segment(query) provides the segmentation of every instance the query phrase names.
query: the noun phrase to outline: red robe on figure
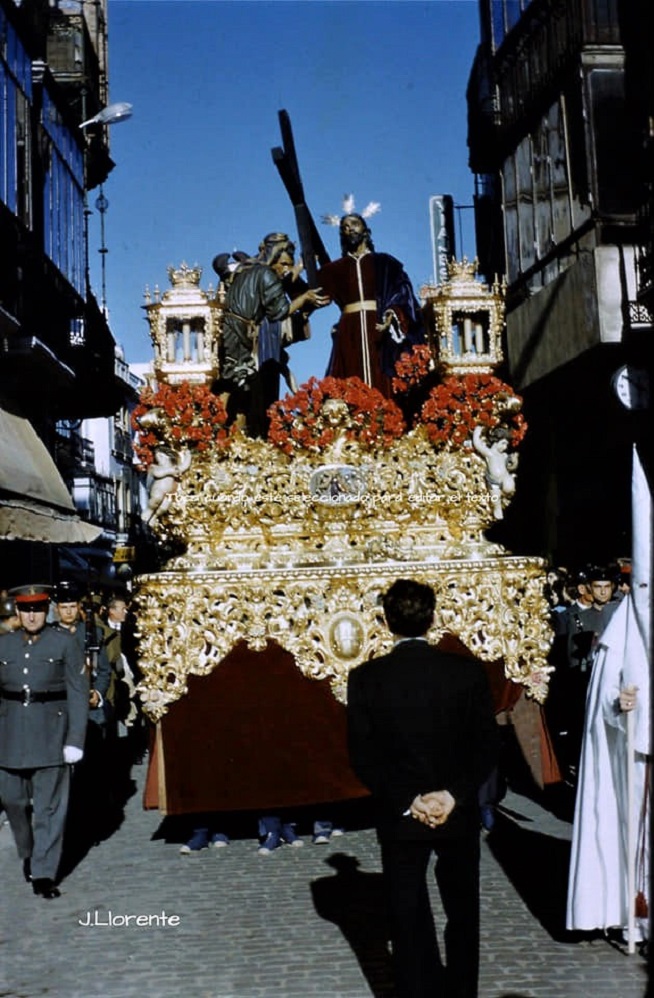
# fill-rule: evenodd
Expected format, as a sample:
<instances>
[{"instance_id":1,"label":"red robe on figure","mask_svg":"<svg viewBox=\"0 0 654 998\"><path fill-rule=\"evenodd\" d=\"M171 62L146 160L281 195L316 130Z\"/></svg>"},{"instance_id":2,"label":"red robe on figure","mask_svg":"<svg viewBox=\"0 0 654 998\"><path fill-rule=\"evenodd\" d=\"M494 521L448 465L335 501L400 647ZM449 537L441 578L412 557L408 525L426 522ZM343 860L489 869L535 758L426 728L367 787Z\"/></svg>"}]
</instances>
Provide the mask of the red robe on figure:
<instances>
[{"instance_id":1,"label":"red robe on figure","mask_svg":"<svg viewBox=\"0 0 654 998\"><path fill-rule=\"evenodd\" d=\"M400 261L387 254L368 251L358 257L349 254L325 265L318 273L318 285L341 308L341 316L333 331L333 345L327 375L339 378L357 376L369 385L378 389L387 397L391 397L391 380L394 374L395 363L402 353L411 349L413 345L426 341L419 305L415 297L411 283ZM399 335L405 337L398 343L390 330L380 334L375 328L389 308L395 313Z\"/></svg>"}]
</instances>

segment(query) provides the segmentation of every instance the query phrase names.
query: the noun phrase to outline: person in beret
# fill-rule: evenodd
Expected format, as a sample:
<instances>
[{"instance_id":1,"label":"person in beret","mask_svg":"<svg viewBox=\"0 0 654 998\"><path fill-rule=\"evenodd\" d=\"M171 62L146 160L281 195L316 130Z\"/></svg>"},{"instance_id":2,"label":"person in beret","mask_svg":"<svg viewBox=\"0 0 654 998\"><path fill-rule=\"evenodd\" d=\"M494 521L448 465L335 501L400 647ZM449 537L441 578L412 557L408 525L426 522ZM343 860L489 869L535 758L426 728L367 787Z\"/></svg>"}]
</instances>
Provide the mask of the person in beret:
<instances>
[{"instance_id":1,"label":"person in beret","mask_svg":"<svg viewBox=\"0 0 654 998\"><path fill-rule=\"evenodd\" d=\"M23 866L23 871L35 894L47 899L58 897L57 876L61 857L70 786L70 766L82 760L89 706L89 683L82 652L71 635L47 625L50 596L48 587L31 585L12 590L20 625L17 630L0 636L0 794Z\"/></svg>"}]
</instances>

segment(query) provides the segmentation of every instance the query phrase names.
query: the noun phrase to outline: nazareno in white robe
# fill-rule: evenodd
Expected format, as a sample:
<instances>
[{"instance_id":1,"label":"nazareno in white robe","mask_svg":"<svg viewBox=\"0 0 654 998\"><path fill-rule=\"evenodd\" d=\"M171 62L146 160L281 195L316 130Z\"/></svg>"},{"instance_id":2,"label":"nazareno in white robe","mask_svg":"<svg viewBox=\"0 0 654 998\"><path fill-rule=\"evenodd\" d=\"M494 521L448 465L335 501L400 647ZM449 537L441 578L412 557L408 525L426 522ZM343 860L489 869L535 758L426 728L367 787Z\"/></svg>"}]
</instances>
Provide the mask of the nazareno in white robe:
<instances>
[{"instance_id":1,"label":"nazareno in white robe","mask_svg":"<svg viewBox=\"0 0 654 998\"><path fill-rule=\"evenodd\" d=\"M626 715L615 706L620 689L630 685L638 686L637 705L634 710L635 786L633 809L638 835L636 891L643 890L650 905L647 887L649 880L649 799L643 815L643 805L646 775L646 757L650 750L648 653L632 597L624 598L601 637L592 672L586 704L586 716L573 828L566 917L566 928L573 930L592 930L627 925L629 904L635 904L635 899L627 899L627 750ZM645 919L640 919L640 929L646 935ZM641 846L644 840L645 854L641 862Z\"/></svg>"}]
</instances>

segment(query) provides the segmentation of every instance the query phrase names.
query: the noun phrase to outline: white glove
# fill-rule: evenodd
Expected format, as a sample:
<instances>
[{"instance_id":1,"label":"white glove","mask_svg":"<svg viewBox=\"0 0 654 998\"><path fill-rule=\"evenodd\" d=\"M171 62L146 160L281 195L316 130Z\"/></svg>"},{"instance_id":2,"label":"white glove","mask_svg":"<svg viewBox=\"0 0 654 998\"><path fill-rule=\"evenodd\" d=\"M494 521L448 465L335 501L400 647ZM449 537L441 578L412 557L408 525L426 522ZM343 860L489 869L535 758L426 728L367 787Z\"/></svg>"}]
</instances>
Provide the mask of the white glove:
<instances>
[{"instance_id":1,"label":"white glove","mask_svg":"<svg viewBox=\"0 0 654 998\"><path fill-rule=\"evenodd\" d=\"M83 757L83 750L77 747L70 745L65 745L63 748L63 754L64 762L71 765L80 761Z\"/></svg>"}]
</instances>

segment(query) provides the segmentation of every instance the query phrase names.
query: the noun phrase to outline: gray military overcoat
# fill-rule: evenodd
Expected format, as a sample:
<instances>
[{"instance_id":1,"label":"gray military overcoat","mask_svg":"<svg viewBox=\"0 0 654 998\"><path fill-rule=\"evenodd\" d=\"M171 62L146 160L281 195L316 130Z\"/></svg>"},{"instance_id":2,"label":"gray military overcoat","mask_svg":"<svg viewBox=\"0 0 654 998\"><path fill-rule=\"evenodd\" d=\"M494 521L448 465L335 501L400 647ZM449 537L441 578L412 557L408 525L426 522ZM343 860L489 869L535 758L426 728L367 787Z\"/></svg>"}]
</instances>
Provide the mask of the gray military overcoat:
<instances>
[{"instance_id":1,"label":"gray military overcoat","mask_svg":"<svg viewBox=\"0 0 654 998\"><path fill-rule=\"evenodd\" d=\"M37 635L28 635L23 629L0 636L0 767L8 769L29 769L63 765L63 747L68 744L83 749L88 716L89 684L85 670L83 653L72 634L47 626ZM35 702L25 705L21 702L3 698L3 691L21 691L25 685L33 692L65 692L66 698L43 703Z\"/></svg>"}]
</instances>

